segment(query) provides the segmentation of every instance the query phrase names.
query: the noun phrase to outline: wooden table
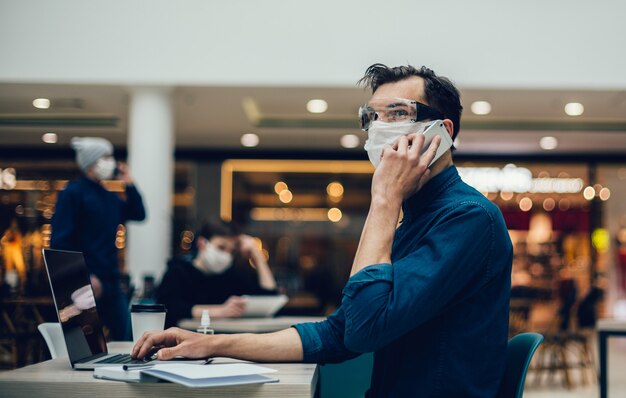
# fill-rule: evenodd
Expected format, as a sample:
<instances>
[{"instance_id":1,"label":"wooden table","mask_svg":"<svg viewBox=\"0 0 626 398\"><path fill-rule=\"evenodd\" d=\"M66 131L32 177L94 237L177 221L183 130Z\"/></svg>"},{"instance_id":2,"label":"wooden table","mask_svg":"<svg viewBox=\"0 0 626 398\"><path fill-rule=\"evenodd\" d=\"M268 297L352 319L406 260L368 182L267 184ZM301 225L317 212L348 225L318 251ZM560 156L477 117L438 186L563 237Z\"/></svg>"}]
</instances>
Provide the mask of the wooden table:
<instances>
[{"instance_id":1,"label":"wooden table","mask_svg":"<svg viewBox=\"0 0 626 398\"><path fill-rule=\"evenodd\" d=\"M89 396L93 398L104 397L124 398L183 397L223 397L227 396L247 398L315 397L318 379L318 366L314 364L282 363L262 365L278 370L271 375L281 380L277 383L206 388L190 388L172 383L129 383L94 379L91 371L72 370L67 358L59 358L15 370L0 373L0 394L3 398L16 397L57 397L61 398ZM129 352L133 343L110 343L109 352ZM219 358L215 361L221 363L237 361L227 358Z\"/></svg>"},{"instance_id":2,"label":"wooden table","mask_svg":"<svg viewBox=\"0 0 626 398\"><path fill-rule=\"evenodd\" d=\"M608 392L607 364L608 360L607 355L607 341L609 336L626 336L626 320L608 319L601 319L597 322L600 368L600 380L599 384L600 392L600 398L607 398Z\"/></svg>"},{"instance_id":3,"label":"wooden table","mask_svg":"<svg viewBox=\"0 0 626 398\"><path fill-rule=\"evenodd\" d=\"M272 332L288 328L293 325L298 323L313 322L317 322L326 319L326 317L288 316L283 317L267 318L241 318L211 319L211 328L217 333L263 333ZM194 331L200 326L200 319L184 319L179 322L178 326L181 328Z\"/></svg>"},{"instance_id":4,"label":"wooden table","mask_svg":"<svg viewBox=\"0 0 626 398\"><path fill-rule=\"evenodd\" d=\"M319 368L321 376L319 386L319 394L320 398L329 397L363 397L370 384L370 379L373 361L373 353L367 353L358 357L339 364L327 364ZM252 318L218 319L212 320L211 327L218 333L259 333L272 332L284 329L298 323L324 321L326 317L288 316L271 318ZM200 319L186 319L180 321L178 326L182 328L195 331L200 323ZM272 364L266 366L272 367Z\"/></svg>"}]
</instances>

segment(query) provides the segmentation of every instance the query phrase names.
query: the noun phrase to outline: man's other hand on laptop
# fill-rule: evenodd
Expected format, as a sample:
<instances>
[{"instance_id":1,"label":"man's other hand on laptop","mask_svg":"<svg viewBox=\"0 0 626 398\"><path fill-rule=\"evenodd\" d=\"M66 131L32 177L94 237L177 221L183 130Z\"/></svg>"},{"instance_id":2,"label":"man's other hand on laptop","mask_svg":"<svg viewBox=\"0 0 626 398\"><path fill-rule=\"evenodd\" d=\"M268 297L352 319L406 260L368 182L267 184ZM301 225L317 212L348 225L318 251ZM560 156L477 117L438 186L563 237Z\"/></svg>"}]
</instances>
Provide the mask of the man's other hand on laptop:
<instances>
[{"instance_id":1,"label":"man's other hand on laptop","mask_svg":"<svg viewBox=\"0 0 626 398\"><path fill-rule=\"evenodd\" d=\"M169 360L179 356L192 359L207 358L214 354L212 347L211 340L217 338L217 336L201 334L176 328L170 328L164 331L144 333L132 349L131 354L132 358L144 358L150 354L157 350L157 359L162 360Z\"/></svg>"}]
</instances>

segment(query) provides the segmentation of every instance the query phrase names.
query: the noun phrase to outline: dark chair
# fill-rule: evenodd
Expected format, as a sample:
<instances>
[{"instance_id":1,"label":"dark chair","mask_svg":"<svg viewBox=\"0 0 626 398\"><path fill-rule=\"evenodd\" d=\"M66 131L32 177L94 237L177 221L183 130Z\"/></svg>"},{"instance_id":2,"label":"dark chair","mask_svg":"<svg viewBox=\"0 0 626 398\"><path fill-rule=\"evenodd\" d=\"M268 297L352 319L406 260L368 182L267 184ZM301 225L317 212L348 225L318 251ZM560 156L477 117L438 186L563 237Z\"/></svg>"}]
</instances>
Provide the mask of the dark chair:
<instances>
[{"instance_id":1,"label":"dark chair","mask_svg":"<svg viewBox=\"0 0 626 398\"><path fill-rule=\"evenodd\" d=\"M543 340L543 335L536 333L522 333L515 336L509 340L506 351L507 357L505 371L497 396L499 398L521 398L523 394L525 379L530 362L536 350Z\"/></svg>"},{"instance_id":2,"label":"dark chair","mask_svg":"<svg viewBox=\"0 0 626 398\"><path fill-rule=\"evenodd\" d=\"M567 389L575 387L572 376L571 371L575 369L580 369L580 384L584 385L597 379L597 375L592 343L597 315L597 305L603 294L602 289L593 285L583 299L572 305L562 306L553 318L553 322L547 330L543 331L544 341L537 354L535 383L540 384L543 375L547 373L547 380L551 381L556 374L560 374L562 382Z\"/></svg>"}]
</instances>

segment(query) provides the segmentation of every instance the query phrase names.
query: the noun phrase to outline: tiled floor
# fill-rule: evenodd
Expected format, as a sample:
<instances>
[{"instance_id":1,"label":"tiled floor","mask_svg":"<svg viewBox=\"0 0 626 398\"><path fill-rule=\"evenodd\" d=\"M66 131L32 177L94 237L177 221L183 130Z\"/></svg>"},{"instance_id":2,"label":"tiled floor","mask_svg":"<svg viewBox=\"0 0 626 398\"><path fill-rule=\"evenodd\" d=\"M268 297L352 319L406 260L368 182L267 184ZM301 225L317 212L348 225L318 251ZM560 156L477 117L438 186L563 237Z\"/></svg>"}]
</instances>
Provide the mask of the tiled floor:
<instances>
[{"instance_id":1,"label":"tiled floor","mask_svg":"<svg viewBox=\"0 0 626 398\"><path fill-rule=\"evenodd\" d=\"M597 382L581 386L581 380L580 373L572 371L572 376L574 387L569 390L564 387L561 380L558 375L552 380L548 382L544 374L538 384L535 372L530 372L527 378L527 382L525 387L524 398L595 398L599 397L599 388ZM608 344L609 370L608 374L609 384L609 398L626 398L626 338L622 337L611 337ZM594 348L598 347L594 344Z\"/></svg>"}]
</instances>

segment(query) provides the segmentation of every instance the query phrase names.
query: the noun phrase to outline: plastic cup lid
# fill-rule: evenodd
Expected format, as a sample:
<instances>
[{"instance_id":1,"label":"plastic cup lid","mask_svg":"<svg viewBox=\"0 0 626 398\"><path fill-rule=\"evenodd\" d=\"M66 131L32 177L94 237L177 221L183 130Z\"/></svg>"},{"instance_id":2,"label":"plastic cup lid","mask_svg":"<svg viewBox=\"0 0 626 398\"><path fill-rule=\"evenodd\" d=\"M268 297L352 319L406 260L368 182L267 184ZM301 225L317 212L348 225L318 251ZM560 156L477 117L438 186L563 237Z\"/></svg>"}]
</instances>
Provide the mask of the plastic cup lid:
<instances>
[{"instance_id":1,"label":"plastic cup lid","mask_svg":"<svg viewBox=\"0 0 626 398\"><path fill-rule=\"evenodd\" d=\"M166 307L162 304L133 304L131 307L131 312L166 312Z\"/></svg>"}]
</instances>

